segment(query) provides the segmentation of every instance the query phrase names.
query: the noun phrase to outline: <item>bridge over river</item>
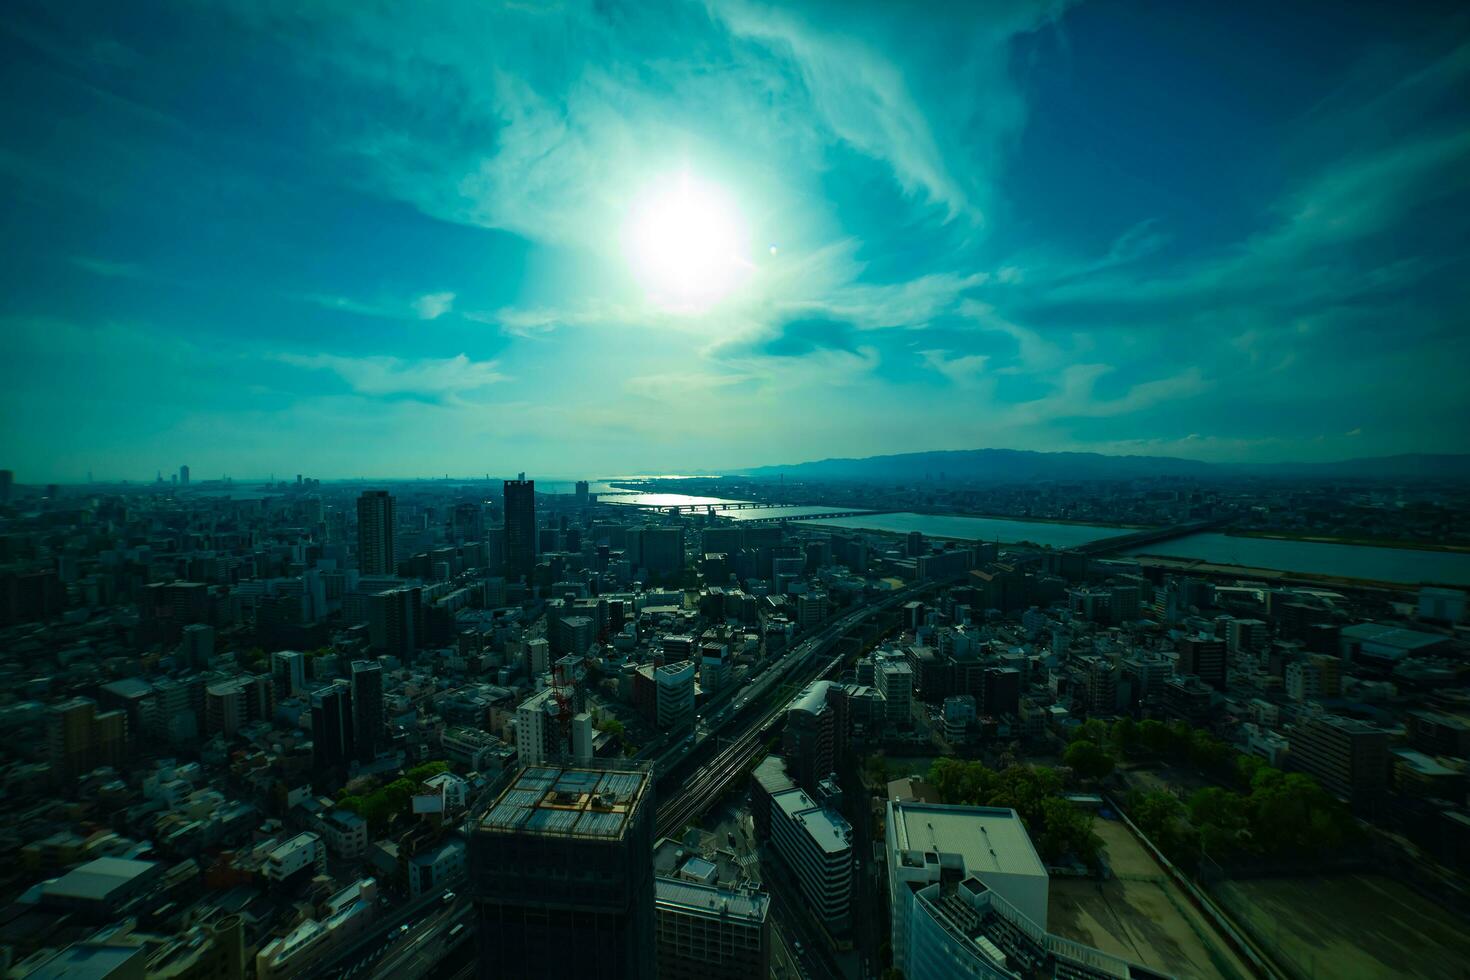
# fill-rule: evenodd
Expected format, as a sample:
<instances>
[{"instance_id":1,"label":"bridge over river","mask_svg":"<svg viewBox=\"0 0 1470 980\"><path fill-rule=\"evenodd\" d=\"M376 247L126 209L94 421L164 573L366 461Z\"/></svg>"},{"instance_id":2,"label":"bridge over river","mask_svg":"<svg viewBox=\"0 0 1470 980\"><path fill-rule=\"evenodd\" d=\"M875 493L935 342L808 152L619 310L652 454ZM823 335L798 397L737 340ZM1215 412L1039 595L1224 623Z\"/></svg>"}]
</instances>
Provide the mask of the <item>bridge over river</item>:
<instances>
[{"instance_id":1,"label":"bridge over river","mask_svg":"<svg viewBox=\"0 0 1470 980\"><path fill-rule=\"evenodd\" d=\"M1156 528L1150 528L1097 540L1078 546L1074 550L1091 555L1105 555L1198 533L1218 529L1231 523L1233 518L1227 518L1185 523Z\"/></svg>"}]
</instances>

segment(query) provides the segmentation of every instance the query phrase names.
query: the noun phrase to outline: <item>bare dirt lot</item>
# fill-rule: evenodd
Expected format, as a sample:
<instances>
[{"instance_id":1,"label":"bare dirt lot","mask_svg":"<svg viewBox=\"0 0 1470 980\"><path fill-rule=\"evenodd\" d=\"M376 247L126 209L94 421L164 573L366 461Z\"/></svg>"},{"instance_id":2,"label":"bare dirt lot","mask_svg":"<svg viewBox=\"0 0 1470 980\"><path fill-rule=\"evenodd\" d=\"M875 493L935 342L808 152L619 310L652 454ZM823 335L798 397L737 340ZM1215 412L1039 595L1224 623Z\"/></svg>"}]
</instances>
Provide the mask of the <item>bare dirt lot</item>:
<instances>
[{"instance_id":1,"label":"bare dirt lot","mask_svg":"<svg viewBox=\"0 0 1470 980\"><path fill-rule=\"evenodd\" d=\"M1121 822L1097 819L1093 829L1102 839L1114 877L1108 881L1054 878L1050 882L1049 931L1132 961L1183 978L1246 978L1253 976L1213 928L1189 903L1188 899Z\"/></svg>"},{"instance_id":2,"label":"bare dirt lot","mask_svg":"<svg viewBox=\"0 0 1470 980\"><path fill-rule=\"evenodd\" d=\"M1372 980L1409 976L1463 980L1470 962L1470 924L1397 882L1381 875L1354 874L1301 878L1275 878L1221 883L1212 892L1238 925L1247 928L1283 967L1301 978L1351 977Z\"/></svg>"}]
</instances>

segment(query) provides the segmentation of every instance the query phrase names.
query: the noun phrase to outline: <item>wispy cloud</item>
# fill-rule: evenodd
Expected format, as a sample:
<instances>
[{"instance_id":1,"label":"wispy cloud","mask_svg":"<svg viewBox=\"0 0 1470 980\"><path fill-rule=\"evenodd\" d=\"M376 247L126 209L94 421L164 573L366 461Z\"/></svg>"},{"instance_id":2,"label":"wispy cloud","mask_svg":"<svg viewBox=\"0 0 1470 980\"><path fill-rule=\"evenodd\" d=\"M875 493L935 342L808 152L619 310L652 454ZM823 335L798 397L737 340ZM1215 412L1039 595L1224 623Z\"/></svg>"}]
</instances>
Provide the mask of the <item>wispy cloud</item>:
<instances>
[{"instance_id":1,"label":"wispy cloud","mask_svg":"<svg viewBox=\"0 0 1470 980\"><path fill-rule=\"evenodd\" d=\"M275 360L298 368L327 371L337 375L359 394L374 396L410 395L431 399L437 399L482 389L507 380L496 361L473 361L463 353L453 358L412 360L386 356L351 357L323 354L309 355L282 353L275 356Z\"/></svg>"},{"instance_id":2,"label":"wispy cloud","mask_svg":"<svg viewBox=\"0 0 1470 980\"><path fill-rule=\"evenodd\" d=\"M413 308L421 320L433 320L447 313L452 309L456 294L452 292L439 292L420 296L413 303Z\"/></svg>"},{"instance_id":3,"label":"wispy cloud","mask_svg":"<svg viewBox=\"0 0 1470 980\"><path fill-rule=\"evenodd\" d=\"M84 256L73 256L70 260L72 264L86 271L102 277L134 279L141 278L145 275L145 267L136 263L116 261Z\"/></svg>"}]
</instances>

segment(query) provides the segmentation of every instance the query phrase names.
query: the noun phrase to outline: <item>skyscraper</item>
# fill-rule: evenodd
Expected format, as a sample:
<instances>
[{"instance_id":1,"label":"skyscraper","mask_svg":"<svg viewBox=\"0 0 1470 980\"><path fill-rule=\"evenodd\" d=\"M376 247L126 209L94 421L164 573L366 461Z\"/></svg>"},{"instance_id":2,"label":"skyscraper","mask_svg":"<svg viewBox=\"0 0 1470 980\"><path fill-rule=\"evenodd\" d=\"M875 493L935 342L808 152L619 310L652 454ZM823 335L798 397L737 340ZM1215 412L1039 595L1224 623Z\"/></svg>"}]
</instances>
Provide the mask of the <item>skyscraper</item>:
<instances>
[{"instance_id":1,"label":"skyscraper","mask_svg":"<svg viewBox=\"0 0 1470 980\"><path fill-rule=\"evenodd\" d=\"M363 491L358 500L358 560L361 573L367 575L393 575L396 567L395 542L395 500L386 490Z\"/></svg>"},{"instance_id":2,"label":"skyscraper","mask_svg":"<svg viewBox=\"0 0 1470 980\"><path fill-rule=\"evenodd\" d=\"M313 758L314 767L319 773L344 765L353 754L354 747L351 688L348 682L340 679L313 693L311 699Z\"/></svg>"},{"instance_id":3,"label":"skyscraper","mask_svg":"<svg viewBox=\"0 0 1470 980\"><path fill-rule=\"evenodd\" d=\"M655 809L652 780L647 771L548 767L524 768L479 823L470 840L470 873L476 910L480 976L506 980L574 975L582 980L649 977L655 975L654 884L652 852Z\"/></svg>"},{"instance_id":4,"label":"skyscraper","mask_svg":"<svg viewBox=\"0 0 1470 980\"><path fill-rule=\"evenodd\" d=\"M585 481L577 481L575 485L575 493L576 503L580 506L586 506L589 501L589 483Z\"/></svg>"},{"instance_id":5,"label":"skyscraper","mask_svg":"<svg viewBox=\"0 0 1470 980\"><path fill-rule=\"evenodd\" d=\"M504 567L508 578L530 581L536 564L537 548L534 489L534 481L526 481L521 473L521 479L504 481L504 525L505 531L504 550Z\"/></svg>"},{"instance_id":6,"label":"skyscraper","mask_svg":"<svg viewBox=\"0 0 1470 980\"><path fill-rule=\"evenodd\" d=\"M387 744L381 666L377 661L358 660L351 663L351 687L355 754L360 761L371 762Z\"/></svg>"}]
</instances>

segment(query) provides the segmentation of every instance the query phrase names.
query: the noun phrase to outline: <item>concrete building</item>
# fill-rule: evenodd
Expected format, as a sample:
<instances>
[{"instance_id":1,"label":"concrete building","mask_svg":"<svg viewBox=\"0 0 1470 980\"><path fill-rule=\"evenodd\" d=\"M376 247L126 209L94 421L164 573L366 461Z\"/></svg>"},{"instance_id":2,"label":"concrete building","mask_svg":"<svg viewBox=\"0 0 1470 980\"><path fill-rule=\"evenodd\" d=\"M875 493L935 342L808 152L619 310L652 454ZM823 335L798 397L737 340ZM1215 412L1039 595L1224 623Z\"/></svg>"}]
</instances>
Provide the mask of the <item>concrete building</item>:
<instances>
[{"instance_id":1,"label":"concrete building","mask_svg":"<svg viewBox=\"0 0 1470 980\"><path fill-rule=\"evenodd\" d=\"M715 885L659 875L655 879L655 931L657 946L657 975L660 980L766 980L770 975L769 896L758 892L729 890Z\"/></svg>"},{"instance_id":2,"label":"concrete building","mask_svg":"<svg viewBox=\"0 0 1470 980\"><path fill-rule=\"evenodd\" d=\"M1225 641L1201 634L1182 638L1178 644L1180 673L1193 675L1214 689L1222 691L1226 689L1226 658Z\"/></svg>"},{"instance_id":3,"label":"concrete building","mask_svg":"<svg viewBox=\"0 0 1470 980\"><path fill-rule=\"evenodd\" d=\"M465 878L467 867L467 848L463 841L455 837L446 837L431 847L416 852L408 861L408 883L410 898L416 898L437 893L457 884Z\"/></svg>"},{"instance_id":4,"label":"concrete building","mask_svg":"<svg viewBox=\"0 0 1470 980\"><path fill-rule=\"evenodd\" d=\"M358 534L358 567L363 575L394 575L396 570L395 538L396 532L395 500L386 490L364 491L357 500Z\"/></svg>"},{"instance_id":5,"label":"concrete building","mask_svg":"<svg viewBox=\"0 0 1470 980\"><path fill-rule=\"evenodd\" d=\"M271 656L271 674L275 695L277 701L307 693L305 670L305 657L301 652L286 650L273 652Z\"/></svg>"},{"instance_id":6,"label":"concrete building","mask_svg":"<svg viewBox=\"0 0 1470 980\"><path fill-rule=\"evenodd\" d=\"M914 891L912 912L904 923L903 945L906 950L903 969L906 980L955 980L959 978L982 978L986 980L1165 980L1166 975L1048 932L980 878L955 873Z\"/></svg>"},{"instance_id":7,"label":"concrete building","mask_svg":"<svg viewBox=\"0 0 1470 980\"><path fill-rule=\"evenodd\" d=\"M551 688L546 688L530 696L517 707L515 712L516 744L519 760L522 765L535 766L559 759L564 750L559 737L559 708Z\"/></svg>"},{"instance_id":8,"label":"concrete building","mask_svg":"<svg viewBox=\"0 0 1470 980\"><path fill-rule=\"evenodd\" d=\"M548 767L524 768L475 827L470 844L470 878L475 906L480 976L500 980L562 976L601 980L645 978L655 974L653 831L655 812L652 780L646 771Z\"/></svg>"},{"instance_id":9,"label":"concrete building","mask_svg":"<svg viewBox=\"0 0 1470 980\"><path fill-rule=\"evenodd\" d=\"M891 941L895 967L910 975L908 942L917 891L944 878L977 877L1044 930L1046 925L1049 890L1049 875L1035 850L1017 812L1008 808L952 806L891 799L887 804L885 834L892 929Z\"/></svg>"},{"instance_id":10,"label":"concrete building","mask_svg":"<svg viewBox=\"0 0 1470 980\"><path fill-rule=\"evenodd\" d=\"M350 670L355 755L361 762L370 762L386 749L388 744L381 665L377 661L357 660L351 663Z\"/></svg>"},{"instance_id":11,"label":"concrete building","mask_svg":"<svg viewBox=\"0 0 1470 980\"><path fill-rule=\"evenodd\" d=\"M656 689L656 708L655 723L658 728L665 731L680 731L693 728L695 697L695 664L691 661L681 661L676 663L667 663L655 669L654 678Z\"/></svg>"},{"instance_id":12,"label":"concrete building","mask_svg":"<svg viewBox=\"0 0 1470 980\"><path fill-rule=\"evenodd\" d=\"M508 578L528 582L532 580L537 560L537 538L534 481L526 481L523 473L520 479L504 481L504 569Z\"/></svg>"},{"instance_id":13,"label":"concrete building","mask_svg":"<svg viewBox=\"0 0 1470 980\"><path fill-rule=\"evenodd\" d=\"M821 807L802 789L794 788L776 794L771 801L771 837L774 848L795 880L811 912L832 933L844 933L850 926L853 870L852 827L835 811Z\"/></svg>"},{"instance_id":14,"label":"concrete building","mask_svg":"<svg viewBox=\"0 0 1470 980\"><path fill-rule=\"evenodd\" d=\"M380 654L392 656L403 662L410 662L418 645L417 631L419 616L419 590L414 588L396 588L369 595L367 600L370 643L374 651Z\"/></svg>"},{"instance_id":15,"label":"concrete building","mask_svg":"<svg viewBox=\"0 0 1470 980\"><path fill-rule=\"evenodd\" d=\"M322 837L309 831L300 833L280 844L270 851L262 868L262 874L269 880L276 882L284 881L304 872L310 874L325 873L327 852Z\"/></svg>"},{"instance_id":16,"label":"concrete building","mask_svg":"<svg viewBox=\"0 0 1470 980\"><path fill-rule=\"evenodd\" d=\"M642 566L652 575L663 577L675 576L682 570L684 561L684 533L682 527L655 527L643 527L641 536L642 550Z\"/></svg>"},{"instance_id":17,"label":"concrete building","mask_svg":"<svg viewBox=\"0 0 1470 980\"><path fill-rule=\"evenodd\" d=\"M349 682L340 679L316 691L311 696L311 709L313 765L320 772L343 766L354 756L355 748L351 690Z\"/></svg>"},{"instance_id":18,"label":"concrete building","mask_svg":"<svg viewBox=\"0 0 1470 980\"><path fill-rule=\"evenodd\" d=\"M75 778L103 765L117 766L122 763L126 753L128 732L125 712L118 710L97 712L97 703L87 698L74 698L48 707L46 715L46 732L49 760L56 774L65 778Z\"/></svg>"},{"instance_id":19,"label":"concrete building","mask_svg":"<svg viewBox=\"0 0 1470 980\"><path fill-rule=\"evenodd\" d=\"M797 784L811 792L816 792L817 784L836 770L846 742L846 727L842 717L844 694L835 682L820 680L812 682L787 707L785 728L782 737L782 753L788 761L788 771Z\"/></svg>"},{"instance_id":20,"label":"concrete building","mask_svg":"<svg viewBox=\"0 0 1470 980\"><path fill-rule=\"evenodd\" d=\"M913 674L911 666L907 662L889 660L876 665L875 670L876 687L887 705L887 720L889 724L903 726L909 724L912 718Z\"/></svg>"},{"instance_id":21,"label":"concrete building","mask_svg":"<svg viewBox=\"0 0 1470 980\"><path fill-rule=\"evenodd\" d=\"M1303 719L1289 734L1291 767L1316 778L1328 792L1353 802L1363 802L1386 790L1390 773L1387 732L1355 719L1325 714Z\"/></svg>"},{"instance_id":22,"label":"concrete building","mask_svg":"<svg viewBox=\"0 0 1470 980\"><path fill-rule=\"evenodd\" d=\"M319 819L317 828L330 851L343 858L352 859L360 857L366 852L370 839L367 821L353 811L342 809L332 809Z\"/></svg>"}]
</instances>

